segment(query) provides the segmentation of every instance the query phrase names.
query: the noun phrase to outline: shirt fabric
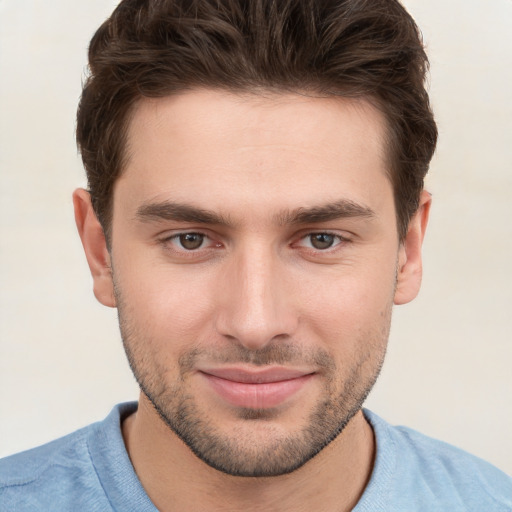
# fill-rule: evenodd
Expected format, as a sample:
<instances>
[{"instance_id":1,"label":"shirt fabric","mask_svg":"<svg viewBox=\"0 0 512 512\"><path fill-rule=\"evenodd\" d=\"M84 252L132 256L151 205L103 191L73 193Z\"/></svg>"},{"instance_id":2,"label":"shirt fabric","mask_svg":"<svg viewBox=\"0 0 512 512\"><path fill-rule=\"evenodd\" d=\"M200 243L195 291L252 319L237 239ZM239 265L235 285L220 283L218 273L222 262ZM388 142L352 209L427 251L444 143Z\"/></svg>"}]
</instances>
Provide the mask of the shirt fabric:
<instances>
[{"instance_id":1,"label":"shirt fabric","mask_svg":"<svg viewBox=\"0 0 512 512\"><path fill-rule=\"evenodd\" d=\"M145 492L135 472L125 448L121 431L121 420L136 410L137 403L118 404L105 420L91 425L43 446L0 460L0 511L28 512L41 511L64 512L74 511L101 512L117 511L156 512L157 510ZM364 413L373 428L376 440L376 458L371 479L353 512L512 512L512 479L488 463L450 445L427 437L408 428L391 426L372 412L364 409Z\"/></svg>"}]
</instances>

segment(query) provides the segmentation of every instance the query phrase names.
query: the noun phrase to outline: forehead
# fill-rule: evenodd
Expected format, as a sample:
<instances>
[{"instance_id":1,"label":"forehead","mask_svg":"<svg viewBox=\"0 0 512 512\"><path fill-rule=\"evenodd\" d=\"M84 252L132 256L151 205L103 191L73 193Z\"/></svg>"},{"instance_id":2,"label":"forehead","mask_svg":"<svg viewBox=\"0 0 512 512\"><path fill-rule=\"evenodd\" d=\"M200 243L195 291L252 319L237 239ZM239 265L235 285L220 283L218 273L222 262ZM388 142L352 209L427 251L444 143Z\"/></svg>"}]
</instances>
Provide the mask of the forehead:
<instances>
[{"instance_id":1,"label":"forehead","mask_svg":"<svg viewBox=\"0 0 512 512\"><path fill-rule=\"evenodd\" d=\"M386 137L386 124L382 114L368 102L334 97L322 98L296 94L234 94L223 91L197 90L165 98L143 100L135 108L128 131L127 164L115 187L114 200L117 192L130 190L133 201L161 200L190 201L216 209L254 203L293 208L321 202L338 200L340 195L357 202L378 201L388 194L391 186L387 178Z\"/></svg>"}]
</instances>

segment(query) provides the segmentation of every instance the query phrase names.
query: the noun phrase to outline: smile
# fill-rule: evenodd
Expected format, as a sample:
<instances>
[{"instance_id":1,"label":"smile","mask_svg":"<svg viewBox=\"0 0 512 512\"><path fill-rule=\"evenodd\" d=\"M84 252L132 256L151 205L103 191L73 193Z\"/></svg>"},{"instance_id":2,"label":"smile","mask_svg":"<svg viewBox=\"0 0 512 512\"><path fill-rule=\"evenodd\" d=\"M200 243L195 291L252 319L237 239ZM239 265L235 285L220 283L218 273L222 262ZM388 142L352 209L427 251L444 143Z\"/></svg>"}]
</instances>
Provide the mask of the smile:
<instances>
[{"instance_id":1,"label":"smile","mask_svg":"<svg viewBox=\"0 0 512 512\"><path fill-rule=\"evenodd\" d=\"M313 378L314 373L284 368L270 368L258 371L249 371L239 368L222 368L224 369L205 370L199 372L216 394L233 406L254 409L266 409L278 406L294 395L306 385Z\"/></svg>"}]
</instances>

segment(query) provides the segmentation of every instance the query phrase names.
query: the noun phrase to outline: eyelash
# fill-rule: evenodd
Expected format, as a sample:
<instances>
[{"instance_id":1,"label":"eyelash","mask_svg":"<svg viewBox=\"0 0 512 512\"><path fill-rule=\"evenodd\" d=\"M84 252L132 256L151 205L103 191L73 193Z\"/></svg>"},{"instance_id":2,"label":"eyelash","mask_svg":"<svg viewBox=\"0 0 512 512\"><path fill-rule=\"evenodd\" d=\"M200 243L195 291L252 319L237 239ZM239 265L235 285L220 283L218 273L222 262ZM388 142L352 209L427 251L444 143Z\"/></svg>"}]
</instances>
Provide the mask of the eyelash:
<instances>
[{"instance_id":1,"label":"eyelash","mask_svg":"<svg viewBox=\"0 0 512 512\"><path fill-rule=\"evenodd\" d=\"M214 243L208 247L202 247L205 241L209 240L213 241L206 233L198 231L187 231L177 233L160 240L161 244L168 249L189 257L196 257L199 253L204 251L222 247L222 243ZM339 234L328 231L315 231L313 232L308 232L298 238L298 242L293 242L292 246L309 239L311 244L311 237L322 235L332 237L335 239L332 245L324 249L320 249L313 247L302 246L305 250L319 254L330 254L342 248L339 246L344 246L352 240ZM171 247L168 245L175 246L174 242L179 243L180 238L188 235L197 235L203 237L201 244L197 249L187 249L181 244L181 248Z\"/></svg>"},{"instance_id":2,"label":"eyelash","mask_svg":"<svg viewBox=\"0 0 512 512\"><path fill-rule=\"evenodd\" d=\"M309 238L311 243L311 237L318 236L322 235L325 236L333 237L335 240L332 245L324 249L320 249L313 247L308 247L306 248L316 252L322 253L326 253L335 252L337 247L345 244L349 242L349 239L339 234L327 231L320 231L316 232L310 232L306 234L299 239L301 241L307 240Z\"/></svg>"},{"instance_id":3,"label":"eyelash","mask_svg":"<svg viewBox=\"0 0 512 512\"><path fill-rule=\"evenodd\" d=\"M181 232L165 238L160 242L167 247L170 244L174 245L173 242L177 241L179 244L179 239L188 235L197 235L204 238L202 239L201 246L195 249L186 249L181 243L182 247L179 249L174 249L182 253L187 253L192 254L197 253L202 249L207 249L212 247L205 248L201 247L206 240L212 240L206 233L195 231L190 231L188 232ZM214 247L222 247L222 244L218 243L214 243Z\"/></svg>"}]
</instances>

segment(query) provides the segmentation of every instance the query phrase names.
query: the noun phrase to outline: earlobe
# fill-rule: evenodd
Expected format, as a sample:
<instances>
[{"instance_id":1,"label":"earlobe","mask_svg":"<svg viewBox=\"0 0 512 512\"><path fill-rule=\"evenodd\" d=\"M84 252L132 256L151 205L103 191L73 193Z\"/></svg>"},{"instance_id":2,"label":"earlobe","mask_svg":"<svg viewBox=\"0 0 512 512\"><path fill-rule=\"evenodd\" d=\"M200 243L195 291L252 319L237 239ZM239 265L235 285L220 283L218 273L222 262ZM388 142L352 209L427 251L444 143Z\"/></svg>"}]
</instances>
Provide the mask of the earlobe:
<instances>
[{"instance_id":1,"label":"earlobe","mask_svg":"<svg viewBox=\"0 0 512 512\"><path fill-rule=\"evenodd\" d=\"M428 221L431 203L431 195L424 189L420 196L419 208L410 221L407 234L400 247L398 260L397 279L394 301L396 305L404 304L413 300L417 295L421 286L422 274L422 245Z\"/></svg>"},{"instance_id":2,"label":"earlobe","mask_svg":"<svg viewBox=\"0 0 512 512\"><path fill-rule=\"evenodd\" d=\"M73 201L76 225L78 230L93 279L93 287L94 293L98 301L106 306L112 307L116 307L110 259L110 255L107 246L103 229L98 220L92 206L89 192L83 189L77 189L73 194Z\"/></svg>"}]
</instances>

